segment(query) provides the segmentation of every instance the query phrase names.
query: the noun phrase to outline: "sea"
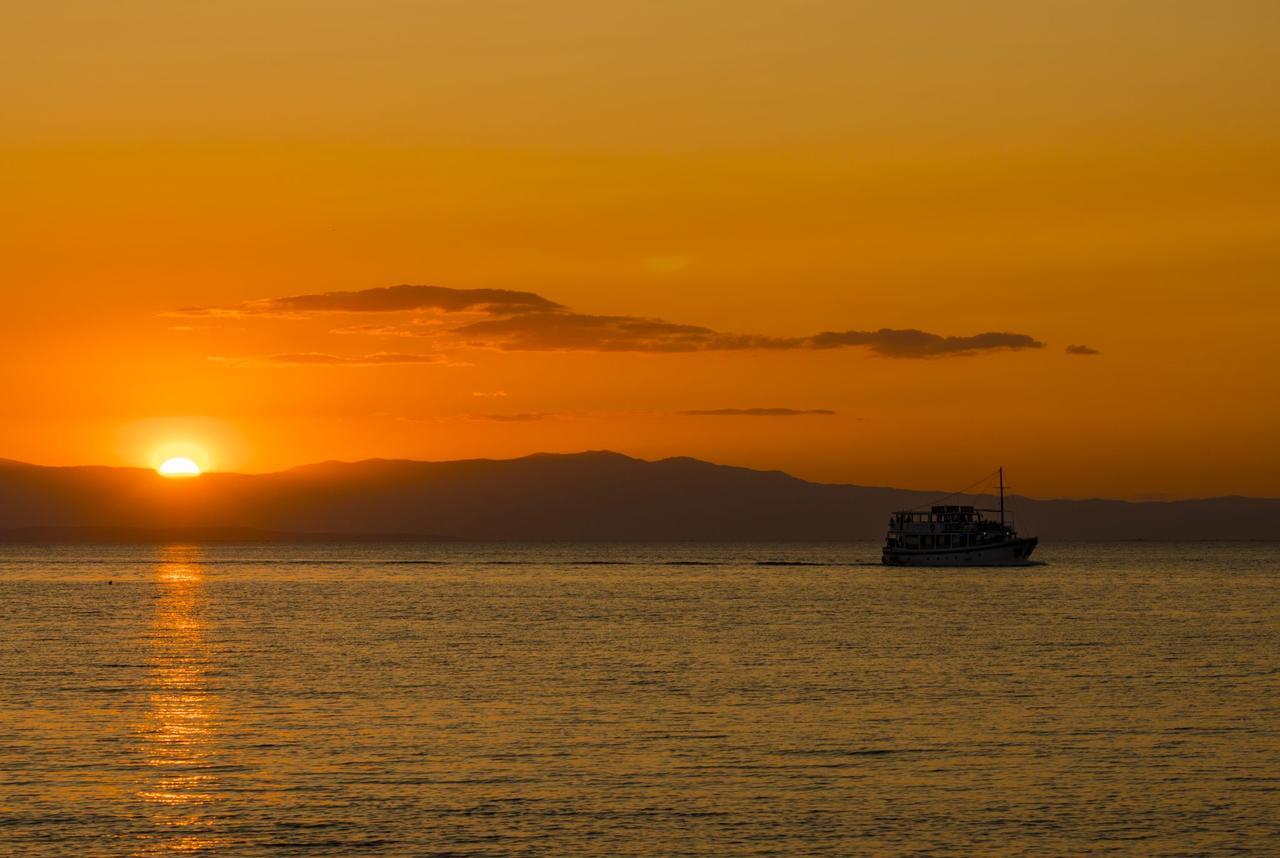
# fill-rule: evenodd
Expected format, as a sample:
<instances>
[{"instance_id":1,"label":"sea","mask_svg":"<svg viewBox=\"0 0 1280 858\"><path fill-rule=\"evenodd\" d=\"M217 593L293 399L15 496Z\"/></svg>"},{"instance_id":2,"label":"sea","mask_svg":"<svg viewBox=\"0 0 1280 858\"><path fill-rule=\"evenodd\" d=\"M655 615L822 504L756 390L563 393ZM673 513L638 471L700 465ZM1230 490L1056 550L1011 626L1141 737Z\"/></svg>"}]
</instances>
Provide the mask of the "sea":
<instances>
[{"instance_id":1,"label":"sea","mask_svg":"<svg viewBox=\"0 0 1280 858\"><path fill-rule=\"evenodd\" d=\"M910 569L880 567L878 544L78 546L0 547L0 856L300 855L544 856L1053 855L1280 855L1280 543L1042 544L1035 567Z\"/></svg>"}]
</instances>

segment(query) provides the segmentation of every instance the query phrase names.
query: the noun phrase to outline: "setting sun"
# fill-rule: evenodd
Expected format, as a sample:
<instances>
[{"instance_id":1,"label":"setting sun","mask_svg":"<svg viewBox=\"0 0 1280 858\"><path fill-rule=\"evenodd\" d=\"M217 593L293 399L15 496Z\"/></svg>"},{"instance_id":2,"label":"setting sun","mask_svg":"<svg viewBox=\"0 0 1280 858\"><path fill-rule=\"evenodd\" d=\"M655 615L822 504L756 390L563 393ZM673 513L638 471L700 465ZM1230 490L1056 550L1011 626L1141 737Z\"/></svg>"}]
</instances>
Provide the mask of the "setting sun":
<instances>
[{"instance_id":1,"label":"setting sun","mask_svg":"<svg viewBox=\"0 0 1280 858\"><path fill-rule=\"evenodd\" d=\"M192 477L201 475L201 469L198 464L188 457L174 457L166 460L157 468L158 473L167 477Z\"/></svg>"}]
</instances>

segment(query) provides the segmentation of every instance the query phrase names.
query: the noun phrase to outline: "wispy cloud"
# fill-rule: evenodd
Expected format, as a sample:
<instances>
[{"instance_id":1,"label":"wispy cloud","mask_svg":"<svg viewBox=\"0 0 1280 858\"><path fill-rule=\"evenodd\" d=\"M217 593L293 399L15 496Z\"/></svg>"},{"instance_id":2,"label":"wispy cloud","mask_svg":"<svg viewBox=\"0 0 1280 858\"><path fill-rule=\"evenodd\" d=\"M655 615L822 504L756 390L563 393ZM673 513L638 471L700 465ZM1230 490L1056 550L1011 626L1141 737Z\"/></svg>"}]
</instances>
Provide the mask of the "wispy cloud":
<instances>
[{"instance_id":1,"label":"wispy cloud","mask_svg":"<svg viewBox=\"0 0 1280 858\"><path fill-rule=\"evenodd\" d=\"M1071 344L1066 347L1065 352L1070 355L1085 356L1090 356L1101 355L1100 351L1087 345L1079 344Z\"/></svg>"},{"instance_id":2,"label":"wispy cloud","mask_svg":"<svg viewBox=\"0 0 1280 858\"><path fill-rule=\"evenodd\" d=\"M382 352L364 355L337 355L325 353L303 352L239 358L216 357L212 359L239 365L297 366L376 366L422 364L435 364L443 362L439 355L392 353Z\"/></svg>"},{"instance_id":3,"label":"wispy cloud","mask_svg":"<svg viewBox=\"0 0 1280 858\"><path fill-rule=\"evenodd\" d=\"M673 352L796 347L798 341L764 336L724 334L705 327L643 317L582 314L562 311L529 313L503 318L481 320L454 329L454 333L470 344L512 351L598 351Z\"/></svg>"},{"instance_id":4,"label":"wispy cloud","mask_svg":"<svg viewBox=\"0 0 1280 858\"><path fill-rule=\"evenodd\" d=\"M337 335L408 338L421 336L421 332L409 326L397 325L357 324L330 329L329 333Z\"/></svg>"},{"instance_id":5,"label":"wispy cloud","mask_svg":"<svg viewBox=\"0 0 1280 858\"><path fill-rule=\"evenodd\" d=\"M700 409L678 411L673 413L680 415L691 416L733 417L739 416L752 417L784 417L807 416L831 416L836 414L835 410L823 409L798 409L779 407L755 407L751 408L734 408Z\"/></svg>"},{"instance_id":6,"label":"wispy cloud","mask_svg":"<svg viewBox=\"0 0 1280 858\"><path fill-rule=\"evenodd\" d=\"M353 291L341 291L263 299L245 302L228 307L186 307L174 311L169 315L184 316L236 316L259 315L297 317L330 313L383 313L413 311L435 311L449 313L471 311L502 313L560 309L561 305L533 293L501 289L462 289L425 285L400 285Z\"/></svg>"},{"instance_id":7,"label":"wispy cloud","mask_svg":"<svg viewBox=\"0 0 1280 858\"><path fill-rule=\"evenodd\" d=\"M554 415L542 412L528 412L526 413L503 413L471 415L472 419L500 422L533 422L543 420Z\"/></svg>"}]
</instances>

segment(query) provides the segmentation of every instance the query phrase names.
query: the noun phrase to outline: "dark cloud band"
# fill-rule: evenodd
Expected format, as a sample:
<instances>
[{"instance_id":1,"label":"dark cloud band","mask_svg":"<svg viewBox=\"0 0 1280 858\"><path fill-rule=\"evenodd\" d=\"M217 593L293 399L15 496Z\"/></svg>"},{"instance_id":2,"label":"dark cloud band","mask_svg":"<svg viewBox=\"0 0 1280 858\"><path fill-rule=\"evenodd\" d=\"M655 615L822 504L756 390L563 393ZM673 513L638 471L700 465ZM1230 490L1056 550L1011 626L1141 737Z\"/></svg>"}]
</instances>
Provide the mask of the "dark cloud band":
<instances>
[{"instance_id":1,"label":"dark cloud band","mask_svg":"<svg viewBox=\"0 0 1280 858\"><path fill-rule=\"evenodd\" d=\"M362 290L299 295L246 302L229 308L192 308L176 311L177 315L305 317L333 313L431 313L399 324L355 325L335 332L378 336L419 337L505 351L569 351L663 353L719 351L864 348L877 355L894 358L939 358L1009 350L1040 349L1044 344L1025 333L985 332L967 336L945 336L915 329L896 329L829 331L810 336L789 337L721 332L707 327L639 316L586 314L575 312L535 293L500 289L456 289L434 286L402 285ZM352 359L329 355L285 355L289 362L319 364L435 362L425 357L406 355ZM460 325L440 317L462 313L471 314L472 320ZM1096 354L1082 345L1067 348L1071 354Z\"/></svg>"},{"instance_id":2,"label":"dark cloud band","mask_svg":"<svg viewBox=\"0 0 1280 858\"><path fill-rule=\"evenodd\" d=\"M178 315L198 316L303 315L326 313L383 313L413 311L510 313L560 309L561 305L533 293L501 289L461 289L424 285L400 285L355 291L343 291L290 296L246 302L227 308L186 308L174 312Z\"/></svg>"},{"instance_id":3,"label":"dark cloud band","mask_svg":"<svg viewBox=\"0 0 1280 858\"><path fill-rule=\"evenodd\" d=\"M969 355L989 351L1043 348L1043 344L1026 334L990 332L969 336L943 336L913 329L897 330L826 332L808 337L778 337L717 332L709 328L638 317L588 315L564 311L547 313L539 312L478 321L453 330L470 344L512 351L690 352L697 351L824 349L864 347L881 356L901 358L926 358Z\"/></svg>"},{"instance_id":4,"label":"dark cloud band","mask_svg":"<svg viewBox=\"0 0 1280 858\"><path fill-rule=\"evenodd\" d=\"M1042 348L1044 344L1025 334L1002 332L987 332L969 336L943 336L915 329L881 329L873 332L863 331L823 332L810 339L811 346L818 349L857 346L864 346L883 356L917 358L974 354L982 351L1032 349Z\"/></svg>"},{"instance_id":5,"label":"dark cloud band","mask_svg":"<svg viewBox=\"0 0 1280 858\"><path fill-rule=\"evenodd\" d=\"M755 408L735 408L701 409L678 411L673 413L680 415L692 416L733 417L737 416L756 417L828 416L836 415L835 410L823 409L799 409L775 407Z\"/></svg>"}]
</instances>

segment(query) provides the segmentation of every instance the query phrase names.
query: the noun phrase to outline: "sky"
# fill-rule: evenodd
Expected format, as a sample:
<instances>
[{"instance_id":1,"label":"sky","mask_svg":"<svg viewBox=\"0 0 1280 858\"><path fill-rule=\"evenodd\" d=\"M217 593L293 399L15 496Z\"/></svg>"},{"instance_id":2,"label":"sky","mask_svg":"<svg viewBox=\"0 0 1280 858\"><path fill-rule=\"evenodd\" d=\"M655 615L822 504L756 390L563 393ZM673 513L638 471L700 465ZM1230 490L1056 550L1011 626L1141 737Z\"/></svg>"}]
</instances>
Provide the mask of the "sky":
<instances>
[{"instance_id":1,"label":"sky","mask_svg":"<svg viewBox=\"0 0 1280 858\"><path fill-rule=\"evenodd\" d=\"M1002 464L1015 491L1038 497L1184 498L1231 494L1280 496L1280 61L1280 3L1064 0L880 2L646 0L507 2L429 0L1 3L6 24L0 31L0 348L7 394L0 399L0 456L43 464L154 465L169 455L190 455L208 469L263 472L326 459L512 457L539 451L610 449L645 458L686 455L826 481L932 489L959 488Z\"/></svg>"}]
</instances>

